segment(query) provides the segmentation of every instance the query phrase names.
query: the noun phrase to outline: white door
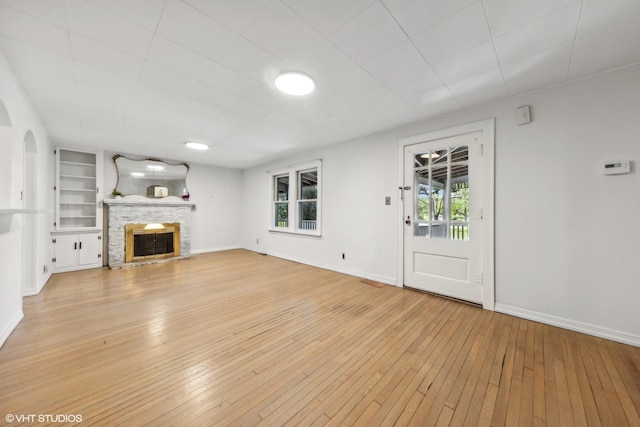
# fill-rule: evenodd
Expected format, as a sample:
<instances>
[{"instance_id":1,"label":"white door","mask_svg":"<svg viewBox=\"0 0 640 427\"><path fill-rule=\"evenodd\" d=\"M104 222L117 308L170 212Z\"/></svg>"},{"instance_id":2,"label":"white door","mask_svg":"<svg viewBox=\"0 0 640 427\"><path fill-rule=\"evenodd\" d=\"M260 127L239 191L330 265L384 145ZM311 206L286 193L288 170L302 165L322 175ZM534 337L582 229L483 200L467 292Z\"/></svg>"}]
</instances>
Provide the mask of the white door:
<instances>
[{"instance_id":1,"label":"white door","mask_svg":"<svg viewBox=\"0 0 640 427\"><path fill-rule=\"evenodd\" d=\"M482 241L483 237L482 216L482 144L480 131L461 135L409 145L404 148L404 181L403 192L404 214L404 282L405 286L476 303L482 303Z\"/></svg>"}]
</instances>

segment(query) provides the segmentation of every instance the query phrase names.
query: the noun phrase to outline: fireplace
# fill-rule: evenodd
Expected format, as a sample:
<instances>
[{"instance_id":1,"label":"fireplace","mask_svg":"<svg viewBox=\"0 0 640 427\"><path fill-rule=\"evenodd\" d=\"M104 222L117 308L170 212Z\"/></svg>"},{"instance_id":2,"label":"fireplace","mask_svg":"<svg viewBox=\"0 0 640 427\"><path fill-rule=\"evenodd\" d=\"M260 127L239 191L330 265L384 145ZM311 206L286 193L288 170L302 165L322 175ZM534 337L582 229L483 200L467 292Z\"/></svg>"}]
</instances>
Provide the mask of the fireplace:
<instances>
[{"instance_id":1,"label":"fireplace","mask_svg":"<svg viewBox=\"0 0 640 427\"><path fill-rule=\"evenodd\" d=\"M151 223L147 224L126 224L125 229L125 263L146 261L158 259L171 258L180 256L180 223Z\"/></svg>"}]
</instances>

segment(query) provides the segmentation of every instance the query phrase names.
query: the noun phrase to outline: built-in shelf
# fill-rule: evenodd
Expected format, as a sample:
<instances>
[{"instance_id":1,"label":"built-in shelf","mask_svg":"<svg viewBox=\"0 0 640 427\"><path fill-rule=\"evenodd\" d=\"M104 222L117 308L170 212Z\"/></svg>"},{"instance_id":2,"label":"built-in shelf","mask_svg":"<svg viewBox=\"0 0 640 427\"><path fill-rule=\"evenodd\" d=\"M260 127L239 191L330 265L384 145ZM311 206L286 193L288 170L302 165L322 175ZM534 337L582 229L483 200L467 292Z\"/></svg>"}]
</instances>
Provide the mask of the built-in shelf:
<instances>
[{"instance_id":1,"label":"built-in shelf","mask_svg":"<svg viewBox=\"0 0 640 427\"><path fill-rule=\"evenodd\" d=\"M94 163L87 163L81 162L67 161L61 160L60 163L62 165L68 165L87 166L94 167L97 165Z\"/></svg>"},{"instance_id":2,"label":"built-in shelf","mask_svg":"<svg viewBox=\"0 0 640 427\"><path fill-rule=\"evenodd\" d=\"M60 191L78 192L91 192L93 193L97 191L93 189L77 189L61 188Z\"/></svg>"},{"instance_id":3,"label":"built-in shelf","mask_svg":"<svg viewBox=\"0 0 640 427\"><path fill-rule=\"evenodd\" d=\"M61 202L60 205L86 205L88 206L95 205L95 203L87 202Z\"/></svg>"},{"instance_id":4,"label":"built-in shelf","mask_svg":"<svg viewBox=\"0 0 640 427\"><path fill-rule=\"evenodd\" d=\"M88 176L70 175L60 175L61 178L80 179L96 180L96 177L94 176Z\"/></svg>"}]
</instances>

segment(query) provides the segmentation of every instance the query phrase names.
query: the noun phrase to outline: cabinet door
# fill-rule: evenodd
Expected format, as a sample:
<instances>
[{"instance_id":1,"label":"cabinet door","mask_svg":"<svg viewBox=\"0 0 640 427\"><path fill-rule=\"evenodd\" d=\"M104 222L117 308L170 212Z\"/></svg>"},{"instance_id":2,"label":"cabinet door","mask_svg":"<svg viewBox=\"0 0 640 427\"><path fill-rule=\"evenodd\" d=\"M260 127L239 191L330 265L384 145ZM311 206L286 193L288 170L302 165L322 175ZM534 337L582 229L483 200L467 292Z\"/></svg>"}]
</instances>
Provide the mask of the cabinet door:
<instances>
[{"instance_id":1,"label":"cabinet door","mask_svg":"<svg viewBox=\"0 0 640 427\"><path fill-rule=\"evenodd\" d=\"M100 239L101 233L87 233L77 235L79 249L78 254L78 265L81 266L93 265L100 266L101 264L102 241Z\"/></svg>"},{"instance_id":2,"label":"cabinet door","mask_svg":"<svg viewBox=\"0 0 640 427\"><path fill-rule=\"evenodd\" d=\"M56 259L55 268L58 269L73 267L77 265L77 252L78 254L77 245L77 235L69 235L59 234L54 237L56 242L54 245L54 255Z\"/></svg>"}]
</instances>

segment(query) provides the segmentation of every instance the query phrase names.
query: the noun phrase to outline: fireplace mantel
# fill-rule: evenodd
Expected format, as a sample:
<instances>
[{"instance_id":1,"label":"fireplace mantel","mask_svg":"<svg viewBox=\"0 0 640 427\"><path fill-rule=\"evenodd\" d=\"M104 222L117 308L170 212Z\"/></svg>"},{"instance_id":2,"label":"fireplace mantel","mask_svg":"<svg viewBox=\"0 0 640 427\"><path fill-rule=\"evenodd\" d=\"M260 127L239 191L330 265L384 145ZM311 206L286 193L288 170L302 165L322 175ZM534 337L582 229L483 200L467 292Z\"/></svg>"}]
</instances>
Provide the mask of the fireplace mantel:
<instances>
[{"instance_id":1,"label":"fireplace mantel","mask_svg":"<svg viewBox=\"0 0 640 427\"><path fill-rule=\"evenodd\" d=\"M179 207L188 206L195 207L197 203L190 201L185 201L178 197L170 196L162 198L149 198L142 196L132 195L119 198L104 199L104 203L108 205L131 206L156 206Z\"/></svg>"},{"instance_id":2,"label":"fireplace mantel","mask_svg":"<svg viewBox=\"0 0 640 427\"><path fill-rule=\"evenodd\" d=\"M185 201L177 197L167 197L160 199L147 198L143 196L127 196L119 199L105 199L104 202L107 208L108 234L108 264L110 268L132 265L137 263L125 263L125 228L127 224L170 223L180 223L180 254L179 258L187 258L191 256L191 219L192 211L195 207L195 202Z\"/></svg>"}]
</instances>

